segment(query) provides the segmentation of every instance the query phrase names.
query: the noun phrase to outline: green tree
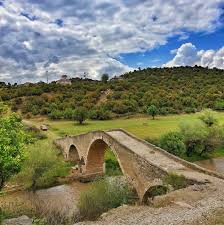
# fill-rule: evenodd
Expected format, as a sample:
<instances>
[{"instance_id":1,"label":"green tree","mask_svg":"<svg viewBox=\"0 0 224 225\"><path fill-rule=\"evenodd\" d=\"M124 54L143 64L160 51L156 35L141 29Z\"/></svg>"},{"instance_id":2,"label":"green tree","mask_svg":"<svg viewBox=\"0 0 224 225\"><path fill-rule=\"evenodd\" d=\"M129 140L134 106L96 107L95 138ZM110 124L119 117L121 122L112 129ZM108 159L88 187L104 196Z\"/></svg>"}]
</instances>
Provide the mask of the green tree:
<instances>
[{"instance_id":1,"label":"green tree","mask_svg":"<svg viewBox=\"0 0 224 225\"><path fill-rule=\"evenodd\" d=\"M208 128L204 123L199 120L198 120L194 122L187 122L189 121L184 122L179 125L181 134L183 135L185 144L186 145L187 155L188 156L190 156L200 148L204 145L203 144L206 140L209 134L209 132Z\"/></svg>"},{"instance_id":2,"label":"green tree","mask_svg":"<svg viewBox=\"0 0 224 225\"><path fill-rule=\"evenodd\" d=\"M73 117L73 119L79 122L79 124L83 124L83 123L87 118L88 114L86 108L82 107L75 109Z\"/></svg>"},{"instance_id":3,"label":"green tree","mask_svg":"<svg viewBox=\"0 0 224 225\"><path fill-rule=\"evenodd\" d=\"M201 116L198 118L203 122L209 127L213 126L213 125L217 124L217 118L215 116L214 112L212 110L208 109L203 111Z\"/></svg>"},{"instance_id":4,"label":"green tree","mask_svg":"<svg viewBox=\"0 0 224 225\"><path fill-rule=\"evenodd\" d=\"M103 83L107 83L107 82L109 79L109 75L107 74L103 74L101 78L101 79Z\"/></svg>"},{"instance_id":5,"label":"green tree","mask_svg":"<svg viewBox=\"0 0 224 225\"><path fill-rule=\"evenodd\" d=\"M156 106L154 105L150 105L147 109L147 113L152 116L152 117L154 121L156 114L157 116L158 111Z\"/></svg>"},{"instance_id":6,"label":"green tree","mask_svg":"<svg viewBox=\"0 0 224 225\"><path fill-rule=\"evenodd\" d=\"M184 141L183 135L182 135L178 132L169 132L161 137L159 143L160 147L164 149L170 153L175 155L178 156L182 156L186 151L186 147Z\"/></svg>"},{"instance_id":7,"label":"green tree","mask_svg":"<svg viewBox=\"0 0 224 225\"><path fill-rule=\"evenodd\" d=\"M1 118L0 121L0 191L3 187L5 182L13 175L19 172L21 168L21 165L25 155L24 150L24 146L26 142L26 136L23 130L23 128L20 117L19 117L15 114L11 114L10 116Z\"/></svg>"}]
</instances>

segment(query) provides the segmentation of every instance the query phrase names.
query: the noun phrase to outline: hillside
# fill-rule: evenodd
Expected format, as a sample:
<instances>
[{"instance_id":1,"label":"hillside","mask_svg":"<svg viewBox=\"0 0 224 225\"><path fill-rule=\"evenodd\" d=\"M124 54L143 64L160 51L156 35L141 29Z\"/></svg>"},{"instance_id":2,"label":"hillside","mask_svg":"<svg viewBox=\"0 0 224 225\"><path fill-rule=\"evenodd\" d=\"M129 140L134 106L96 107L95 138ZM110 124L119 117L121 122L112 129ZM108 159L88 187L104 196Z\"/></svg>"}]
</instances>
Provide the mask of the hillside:
<instances>
[{"instance_id":1,"label":"hillside","mask_svg":"<svg viewBox=\"0 0 224 225\"><path fill-rule=\"evenodd\" d=\"M47 115L51 118L56 119L64 118L71 119L73 110L79 107L86 107L92 119L107 119L116 116L140 113L145 113L148 106L154 104L158 109L160 114L164 115L169 114L189 113L199 111L203 108L210 108L220 110L224 109L224 71L217 69L210 69L195 66L195 67L161 68L150 68L127 73L117 78L112 79L106 83L101 81L86 79L72 78L72 86L63 86L54 82L47 84L42 82L34 84L14 85L7 85L1 82L0 93L0 99L10 105L13 111L18 111L29 117L33 115Z\"/></svg>"}]
</instances>

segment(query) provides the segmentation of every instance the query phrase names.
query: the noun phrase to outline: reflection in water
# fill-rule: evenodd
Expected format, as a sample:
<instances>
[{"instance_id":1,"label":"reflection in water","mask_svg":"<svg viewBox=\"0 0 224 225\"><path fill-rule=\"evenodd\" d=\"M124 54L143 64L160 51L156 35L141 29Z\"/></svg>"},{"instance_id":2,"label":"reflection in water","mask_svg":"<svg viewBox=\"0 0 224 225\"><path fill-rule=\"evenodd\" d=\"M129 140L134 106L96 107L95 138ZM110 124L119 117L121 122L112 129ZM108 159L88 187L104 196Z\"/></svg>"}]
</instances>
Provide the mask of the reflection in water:
<instances>
[{"instance_id":1,"label":"reflection in water","mask_svg":"<svg viewBox=\"0 0 224 225\"><path fill-rule=\"evenodd\" d=\"M196 164L207 169L215 171L220 173L224 173L224 158L213 158L215 159L204 160L196 162Z\"/></svg>"}]
</instances>

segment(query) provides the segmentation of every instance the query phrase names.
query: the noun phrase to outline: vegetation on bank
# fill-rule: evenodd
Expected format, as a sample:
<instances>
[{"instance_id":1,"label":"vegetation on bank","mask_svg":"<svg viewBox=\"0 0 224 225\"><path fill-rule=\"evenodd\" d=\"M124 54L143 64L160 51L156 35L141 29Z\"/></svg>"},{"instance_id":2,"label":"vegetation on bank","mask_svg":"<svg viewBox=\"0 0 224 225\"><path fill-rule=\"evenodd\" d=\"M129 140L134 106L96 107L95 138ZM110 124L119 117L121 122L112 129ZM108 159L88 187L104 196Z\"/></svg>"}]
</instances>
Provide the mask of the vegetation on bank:
<instances>
[{"instance_id":1,"label":"vegetation on bank","mask_svg":"<svg viewBox=\"0 0 224 225\"><path fill-rule=\"evenodd\" d=\"M25 144L29 143L28 142L28 139L23 129L22 123L21 122L21 118L15 114L12 114L8 116L3 116L0 120L0 190L2 189L6 181L8 181L12 176L20 171L23 162L25 158Z\"/></svg>"},{"instance_id":2,"label":"vegetation on bank","mask_svg":"<svg viewBox=\"0 0 224 225\"><path fill-rule=\"evenodd\" d=\"M127 73L120 77L109 80L107 76L103 76L102 81L75 78L71 79L72 85L66 87L55 82L48 84L41 82L36 84L12 85L0 84L0 99L11 106L12 111L19 112L28 118L37 115L43 115L53 119L73 119L77 109L84 108L88 111L88 116L92 119L99 119L103 120L118 116L131 115L139 113L146 113L149 106L154 106L157 114L164 115L170 114L191 113L199 111L205 108L220 110L224 110L224 74L223 70L217 69L209 69L196 66L194 67L162 68L150 68Z\"/></svg>"},{"instance_id":3,"label":"vegetation on bank","mask_svg":"<svg viewBox=\"0 0 224 225\"><path fill-rule=\"evenodd\" d=\"M80 218L86 220L92 220L96 219L103 213L109 210L110 209L115 208L123 204L131 204L136 197L133 191L127 183L122 183L122 182L118 180L113 179L115 180L102 179L104 180L95 181L88 190L82 192L80 198L78 206L80 215Z\"/></svg>"},{"instance_id":4,"label":"vegetation on bank","mask_svg":"<svg viewBox=\"0 0 224 225\"><path fill-rule=\"evenodd\" d=\"M179 131L174 132L170 132L166 134L162 135L159 141L159 146L174 155L187 159L194 155L200 157L204 155L213 153L217 149L224 147L224 127L218 123L218 121L214 113L210 110L205 110L198 119L193 122L184 122L180 123L179 127Z\"/></svg>"},{"instance_id":5,"label":"vegetation on bank","mask_svg":"<svg viewBox=\"0 0 224 225\"><path fill-rule=\"evenodd\" d=\"M70 167L59 154L58 150L54 148L53 149L52 145L46 142L41 142L39 141L29 147L27 153L27 157L23 164L20 172L14 179L15 182L24 186L25 188L34 192L38 189L51 187L57 185L59 177L64 177L68 174Z\"/></svg>"}]
</instances>

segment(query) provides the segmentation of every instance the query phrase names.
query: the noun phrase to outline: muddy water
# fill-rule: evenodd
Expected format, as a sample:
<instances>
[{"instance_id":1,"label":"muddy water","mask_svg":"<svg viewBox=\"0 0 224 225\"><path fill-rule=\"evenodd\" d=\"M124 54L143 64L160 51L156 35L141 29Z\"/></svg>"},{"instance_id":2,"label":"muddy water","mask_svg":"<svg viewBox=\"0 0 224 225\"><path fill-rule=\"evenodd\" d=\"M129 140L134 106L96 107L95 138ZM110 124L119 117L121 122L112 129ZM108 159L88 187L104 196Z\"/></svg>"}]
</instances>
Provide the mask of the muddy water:
<instances>
[{"instance_id":1,"label":"muddy water","mask_svg":"<svg viewBox=\"0 0 224 225\"><path fill-rule=\"evenodd\" d=\"M224 158L212 158L214 159L204 160L196 162L196 164L207 169L221 173L224 173Z\"/></svg>"},{"instance_id":2,"label":"muddy water","mask_svg":"<svg viewBox=\"0 0 224 225\"><path fill-rule=\"evenodd\" d=\"M4 195L0 196L0 206L10 208L10 209L15 208L18 206L21 206L21 208L30 208L34 207L46 208L50 210L57 209L65 211L69 213L74 213L77 209L77 204L80 196L80 192L88 188L89 184L77 182L73 182L72 184L66 185L62 185L54 187L47 189L37 191L35 194L28 192L22 191Z\"/></svg>"}]
</instances>

